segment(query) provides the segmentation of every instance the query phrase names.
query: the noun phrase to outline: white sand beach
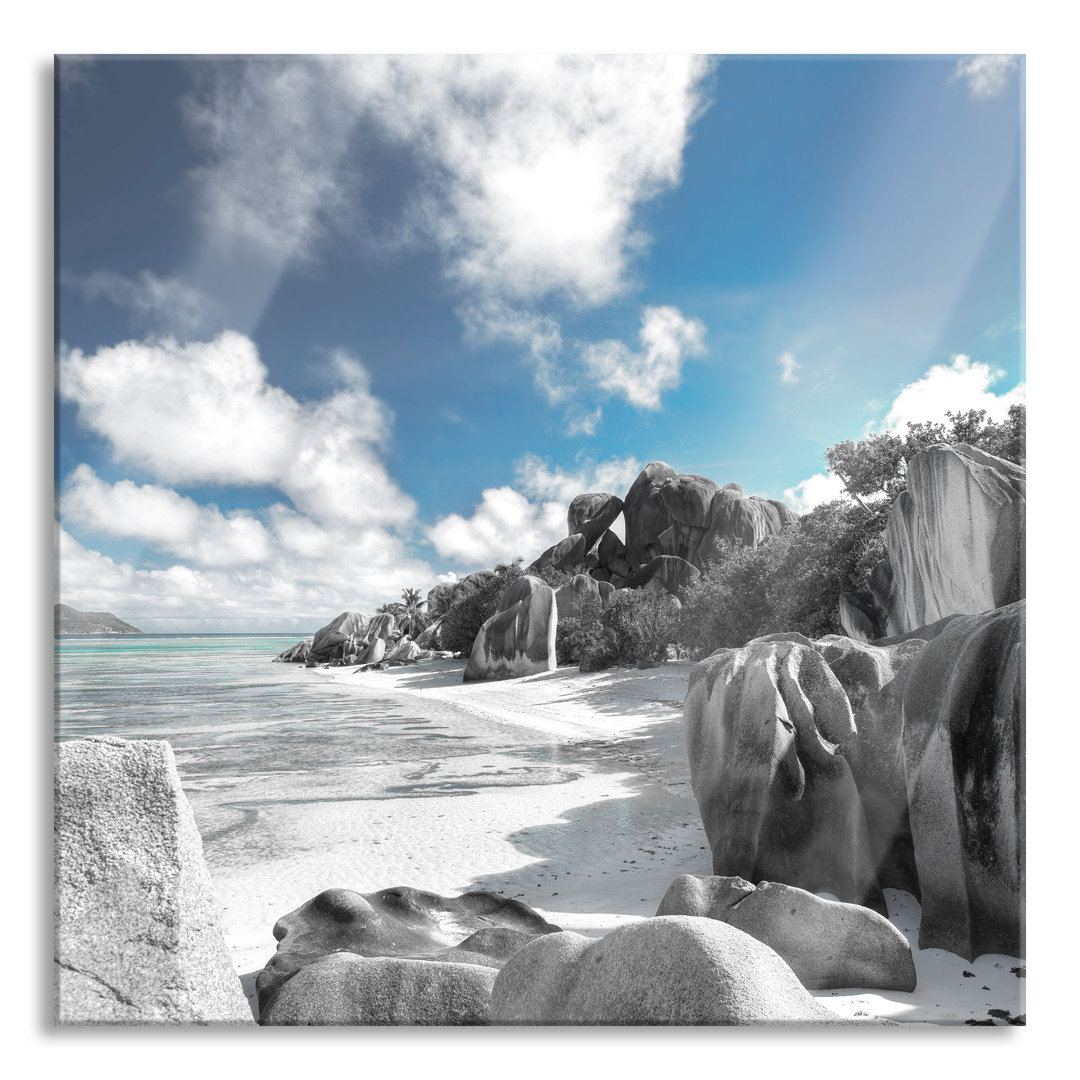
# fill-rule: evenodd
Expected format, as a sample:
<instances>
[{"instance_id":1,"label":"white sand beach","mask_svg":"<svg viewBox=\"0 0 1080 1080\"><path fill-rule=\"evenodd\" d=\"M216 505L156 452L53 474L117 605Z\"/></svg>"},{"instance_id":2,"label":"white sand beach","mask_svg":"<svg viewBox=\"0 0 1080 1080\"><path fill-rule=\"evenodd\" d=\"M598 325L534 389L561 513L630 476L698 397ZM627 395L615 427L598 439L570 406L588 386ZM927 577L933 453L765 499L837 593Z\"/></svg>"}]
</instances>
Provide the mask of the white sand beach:
<instances>
[{"instance_id":1,"label":"white sand beach","mask_svg":"<svg viewBox=\"0 0 1080 1080\"><path fill-rule=\"evenodd\" d=\"M342 691L342 701L391 701L409 713L383 721L406 742L421 735L440 752L394 760L349 762L347 754L315 770L299 752L295 765L248 773L222 801L229 776L185 784L203 834L227 942L247 990L275 948L274 921L326 888L337 887L369 892L401 884L449 895L485 888L526 902L560 927L596 937L620 924L651 916L676 875L711 873L711 857L691 789L680 712L692 664L686 662L585 674L569 668L513 681L461 684L461 661L431 661L385 671L282 667L282 678L323 681ZM919 906L909 894L886 890L891 917L912 942L920 984L913 993L819 992L816 996L843 1016L878 1015L909 1022L954 1023L987 1019L990 1008L1024 1014L1023 962L1017 957L983 956L970 963L940 950L917 950ZM260 737L273 740L272 726Z\"/></svg>"}]
</instances>

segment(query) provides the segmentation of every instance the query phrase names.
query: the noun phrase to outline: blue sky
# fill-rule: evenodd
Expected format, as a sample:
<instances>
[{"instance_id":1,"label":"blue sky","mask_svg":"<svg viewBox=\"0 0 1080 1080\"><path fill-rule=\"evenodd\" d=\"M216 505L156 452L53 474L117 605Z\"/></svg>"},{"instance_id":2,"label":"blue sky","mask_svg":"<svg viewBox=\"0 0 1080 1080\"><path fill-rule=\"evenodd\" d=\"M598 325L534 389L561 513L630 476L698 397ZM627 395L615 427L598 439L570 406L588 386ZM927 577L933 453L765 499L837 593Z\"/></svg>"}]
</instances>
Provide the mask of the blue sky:
<instances>
[{"instance_id":1,"label":"blue sky","mask_svg":"<svg viewBox=\"0 0 1080 1080\"><path fill-rule=\"evenodd\" d=\"M625 491L642 465L655 459L806 508L838 493L821 455L834 442L957 408L986 407L998 414L1023 396L1023 58L1008 57L820 58L651 56L643 57L509 57L59 61L57 96L57 492L61 528L60 599L81 609L108 609L147 630L311 630L345 608L367 610L414 587L520 555L530 559L565 533L565 505L581 490Z\"/></svg>"}]
</instances>

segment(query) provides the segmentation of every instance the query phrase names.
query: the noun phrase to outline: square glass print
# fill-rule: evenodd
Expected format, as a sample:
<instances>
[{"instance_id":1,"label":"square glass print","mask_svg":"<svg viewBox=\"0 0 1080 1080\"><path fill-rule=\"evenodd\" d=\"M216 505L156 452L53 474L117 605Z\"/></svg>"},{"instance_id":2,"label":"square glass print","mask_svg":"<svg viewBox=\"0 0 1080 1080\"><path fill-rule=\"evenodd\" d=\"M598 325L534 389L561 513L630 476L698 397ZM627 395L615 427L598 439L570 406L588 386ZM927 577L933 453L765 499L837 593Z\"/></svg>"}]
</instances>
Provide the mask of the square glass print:
<instances>
[{"instance_id":1,"label":"square glass print","mask_svg":"<svg viewBox=\"0 0 1080 1080\"><path fill-rule=\"evenodd\" d=\"M1024 1025L1025 398L1023 279L1023 56L373 56L56 58L56 353L55 1022L65 1025Z\"/></svg>"}]
</instances>

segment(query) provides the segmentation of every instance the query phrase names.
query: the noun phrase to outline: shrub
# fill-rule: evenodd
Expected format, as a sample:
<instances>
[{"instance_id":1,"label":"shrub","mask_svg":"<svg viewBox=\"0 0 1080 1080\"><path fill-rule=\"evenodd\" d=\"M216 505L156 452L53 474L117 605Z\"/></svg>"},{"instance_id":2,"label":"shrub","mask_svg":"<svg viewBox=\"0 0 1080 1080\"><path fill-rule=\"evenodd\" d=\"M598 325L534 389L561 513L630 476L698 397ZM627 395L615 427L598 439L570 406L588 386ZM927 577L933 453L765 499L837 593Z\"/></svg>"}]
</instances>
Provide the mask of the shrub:
<instances>
[{"instance_id":1,"label":"shrub","mask_svg":"<svg viewBox=\"0 0 1080 1080\"><path fill-rule=\"evenodd\" d=\"M499 600L503 594L524 572L520 561L509 565L501 565L495 568L494 576L477 590L452 605L445 614L440 630L440 638L443 648L462 653L469 654L481 627L495 613Z\"/></svg>"},{"instance_id":2,"label":"shrub","mask_svg":"<svg viewBox=\"0 0 1080 1080\"><path fill-rule=\"evenodd\" d=\"M559 618L556 633L556 655L558 665L579 665L585 656L595 649L601 638L601 605L599 600L591 596L585 598L581 604L581 613L579 618Z\"/></svg>"},{"instance_id":3,"label":"shrub","mask_svg":"<svg viewBox=\"0 0 1080 1080\"><path fill-rule=\"evenodd\" d=\"M639 590L620 590L607 608L602 611L583 639L580 665L582 670L596 670L612 666L650 666L667 658L667 647L677 640L679 625L679 603L665 592L647 588Z\"/></svg>"},{"instance_id":4,"label":"shrub","mask_svg":"<svg viewBox=\"0 0 1080 1080\"><path fill-rule=\"evenodd\" d=\"M745 547L737 542L726 542L698 580L684 593L678 640L696 658L720 648L737 647L758 636L794 630L812 638L842 632L838 604L841 593L862 588L871 569L884 553L883 518L854 505L838 501L817 507L794 525L756 547Z\"/></svg>"}]
</instances>

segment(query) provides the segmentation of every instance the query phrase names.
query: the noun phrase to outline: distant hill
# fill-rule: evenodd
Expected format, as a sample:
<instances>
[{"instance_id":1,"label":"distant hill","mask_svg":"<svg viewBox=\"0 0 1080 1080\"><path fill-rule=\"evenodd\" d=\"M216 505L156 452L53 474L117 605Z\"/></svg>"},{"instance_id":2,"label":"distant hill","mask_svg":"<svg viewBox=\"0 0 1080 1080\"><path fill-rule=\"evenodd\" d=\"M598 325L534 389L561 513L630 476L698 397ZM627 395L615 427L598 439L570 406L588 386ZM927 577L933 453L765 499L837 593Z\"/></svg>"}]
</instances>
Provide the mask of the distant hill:
<instances>
[{"instance_id":1,"label":"distant hill","mask_svg":"<svg viewBox=\"0 0 1080 1080\"><path fill-rule=\"evenodd\" d=\"M54 634L139 634L143 632L108 612L83 612L66 605L57 603L54 608Z\"/></svg>"}]
</instances>

